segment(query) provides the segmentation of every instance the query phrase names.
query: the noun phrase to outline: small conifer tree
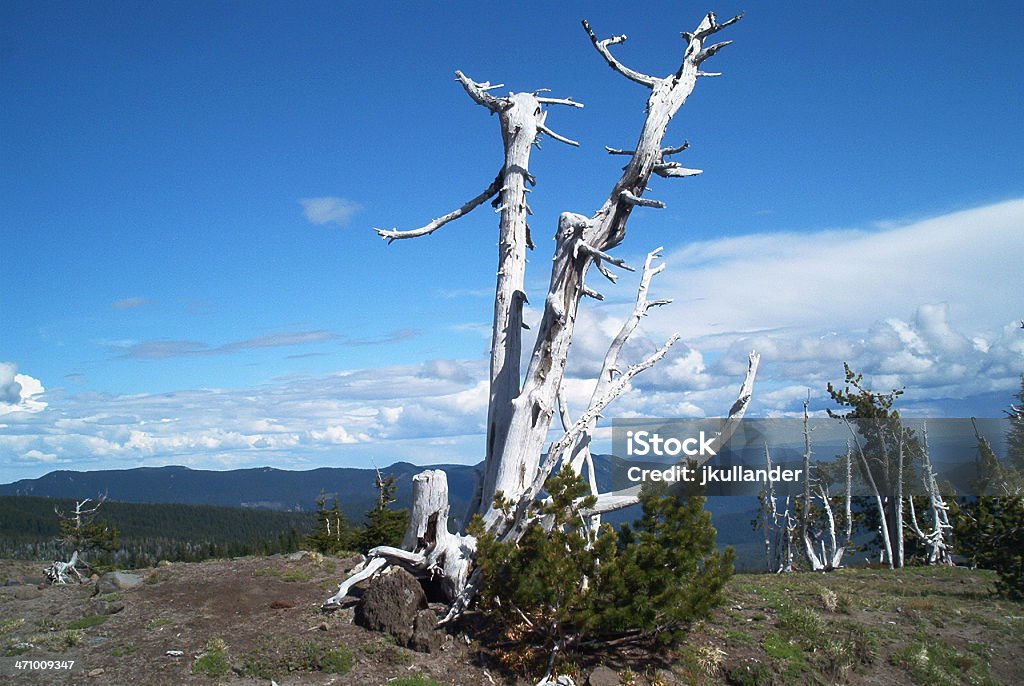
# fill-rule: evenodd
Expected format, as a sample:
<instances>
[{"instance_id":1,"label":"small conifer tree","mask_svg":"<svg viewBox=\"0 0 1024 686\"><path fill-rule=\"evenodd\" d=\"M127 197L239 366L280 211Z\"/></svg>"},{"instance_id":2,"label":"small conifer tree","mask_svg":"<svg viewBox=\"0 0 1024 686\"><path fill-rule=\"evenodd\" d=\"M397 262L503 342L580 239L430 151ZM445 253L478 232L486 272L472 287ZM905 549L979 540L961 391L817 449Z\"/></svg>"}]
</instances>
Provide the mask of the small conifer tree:
<instances>
[{"instance_id":1,"label":"small conifer tree","mask_svg":"<svg viewBox=\"0 0 1024 686\"><path fill-rule=\"evenodd\" d=\"M376 485L378 492L378 499L374 506L366 515L366 525L359 537L359 547L364 552L378 546L397 546L401 543L408 519L408 511L404 509L393 509L392 505L396 502L396 480L394 475L383 476L377 471Z\"/></svg>"},{"instance_id":2,"label":"small conifer tree","mask_svg":"<svg viewBox=\"0 0 1024 686\"><path fill-rule=\"evenodd\" d=\"M324 554L337 554L341 552L351 551L355 546L355 533L349 526L343 513L340 508L339 500L335 498L332 506L327 507L327 495L322 490L317 500L317 528L307 536L306 545L312 549Z\"/></svg>"},{"instance_id":3,"label":"small conifer tree","mask_svg":"<svg viewBox=\"0 0 1024 686\"><path fill-rule=\"evenodd\" d=\"M534 508L534 519L518 543L500 541L477 522L471 529L478 538L477 563L482 571L481 607L496 620L506 635L554 654L590 640L618 639L672 643L681 638L688 624L705 616L723 600L722 590L733 571L734 554L731 548L723 552L715 550L715 531L701 497L678 497L663 491L645 490L640 497L643 513L640 521L617 532L607 523L595 537L580 516L595 501L580 476L567 470L549 477L545 487L551 498Z\"/></svg>"}]
</instances>

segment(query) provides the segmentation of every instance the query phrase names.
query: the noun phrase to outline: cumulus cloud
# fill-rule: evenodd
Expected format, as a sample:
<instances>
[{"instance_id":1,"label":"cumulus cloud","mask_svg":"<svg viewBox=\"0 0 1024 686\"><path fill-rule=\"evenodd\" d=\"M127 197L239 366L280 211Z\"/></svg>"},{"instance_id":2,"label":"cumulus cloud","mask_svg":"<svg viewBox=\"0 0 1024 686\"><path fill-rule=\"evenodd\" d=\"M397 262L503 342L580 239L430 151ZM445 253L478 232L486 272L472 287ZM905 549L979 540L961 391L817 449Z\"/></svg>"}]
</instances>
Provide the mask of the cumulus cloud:
<instances>
[{"instance_id":1,"label":"cumulus cloud","mask_svg":"<svg viewBox=\"0 0 1024 686\"><path fill-rule=\"evenodd\" d=\"M642 359L678 330L684 336L661 364L643 373L606 413L606 417L722 415L732 405L752 347L763 354L751 415L776 416L796 411L810 388L814 409L826 407L825 382L839 380L846 360L878 390L907 386L902 405L915 413L942 413L948 407L967 407L981 397L996 414L1017 389L1024 366L1024 333L1019 328L1020 256L1024 251L1024 201L1012 201L899 226L799 234L758 235L704 242L667 252L668 269L652 283L652 297L676 300L646 317L622 356L623 365ZM0 455L24 469L53 462L105 467L176 463L215 467L273 465L288 468L407 460L420 463L474 462L482 457L489 363L483 354L478 359L446 360L282 379L261 387L134 395L84 394L61 396L60 405L32 413L7 410L0 439ZM619 300L581 310L565 384L566 397L575 417L587 407L607 346L631 308L630 276L621 280ZM316 331L281 334L213 346L188 340L122 344L124 356L152 359L335 340L337 345L371 343ZM0 363L0 408L25 408L41 399L41 383ZM416 335L405 329L373 339L377 344ZM526 317L536 332L537 310L527 310ZM607 437L606 425L595 434L599 441Z\"/></svg>"},{"instance_id":2,"label":"cumulus cloud","mask_svg":"<svg viewBox=\"0 0 1024 686\"><path fill-rule=\"evenodd\" d=\"M45 389L39 380L29 375L18 373L18 368L16 364L8 362L0 362L0 415L6 415L17 412L24 412L33 413L42 411L47 407L47 403L41 399Z\"/></svg>"},{"instance_id":3,"label":"cumulus cloud","mask_svg":"<svg viewBox=\"0 0 1024 686\"><path fill-rule=\"evenodd\" d=\"M310 222L317 225L332 223L341 226L347 224L354 215L362 209L361 205L353 201L334 196L324 196L326 197L304 198L299 200L305 218Z\"/></svg>"},{"instance_id":4,"label":"cumulus cloud","mask_svg":"<svg viewBox=\"0 0 1024 686\"><path fill-rule=\"evenodd\" d=\"M22 385L16 380L17 372L17 366L11 363L0 363L0 403L9 404L9 405L19 403L21 399Z\"/></svg>"}]
</instances>

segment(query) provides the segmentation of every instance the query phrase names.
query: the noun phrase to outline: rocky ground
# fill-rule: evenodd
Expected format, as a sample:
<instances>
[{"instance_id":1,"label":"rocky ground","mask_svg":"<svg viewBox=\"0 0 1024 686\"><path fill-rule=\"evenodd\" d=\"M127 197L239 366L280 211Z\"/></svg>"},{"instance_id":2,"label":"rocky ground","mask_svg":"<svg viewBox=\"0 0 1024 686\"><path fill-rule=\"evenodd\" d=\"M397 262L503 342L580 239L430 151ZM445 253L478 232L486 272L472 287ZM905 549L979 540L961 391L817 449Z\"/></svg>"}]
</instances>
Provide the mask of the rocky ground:
<instances>
[{"instance_id":1,"label":"rocky ground","mask_svg":"<svg viewBox=\"0 0 1024 686\"><path fill-rule=\"evenodd\" d=\"M433 635L422 620L397 638L356 625L356 601L325 615L319 607L354 561L303 554L186 564L176 563L67 586L44 585L41 564L0 560L0 682L18 684L79 684L92 686L208 684L354 684L403 686L525 684L535 681L501 669L468 626ZM656 686L697 683L762 685L799 683L918 684L1015 684L1024 665L1024 605L993 598L991 575L960 569L914 568L896 572L885 570L845 570L829 575L737 575L730 584L728 604L696 627L683 647L669 654L615 652L572 657L566 667L578 684ZM72 671L17 669L15 661L72 661Z\"/></svg>"}]
</instances>

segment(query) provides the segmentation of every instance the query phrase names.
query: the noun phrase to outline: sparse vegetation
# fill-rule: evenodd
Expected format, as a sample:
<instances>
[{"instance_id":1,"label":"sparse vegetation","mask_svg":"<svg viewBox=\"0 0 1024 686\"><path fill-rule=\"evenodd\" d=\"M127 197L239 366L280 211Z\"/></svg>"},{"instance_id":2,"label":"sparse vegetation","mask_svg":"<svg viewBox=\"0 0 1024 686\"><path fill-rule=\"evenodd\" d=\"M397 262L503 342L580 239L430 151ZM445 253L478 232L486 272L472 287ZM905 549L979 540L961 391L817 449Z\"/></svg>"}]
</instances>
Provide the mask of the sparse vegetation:
<instances>
[{"instance_id":1,"label":"sparse vegetation","mask_svg":"<svg viewBox=\"0 0 1024 686\"><path fill-rule=\"evenodd\" d=\"M109 618L107 615L90 615L71 622L68 626L69 629L84 629L104 624Z\"/></svg>"},{"instance_id":2,"label":"sparse vegetation","mask_svg":"<svg viewBox=\"0 0 1024 686\"><path fill-rule=\"evenodd\" d=\"M355 660L355 654L349 647L342 645L336 646L324 641L299 640L291 637L272 639L268 637L258 643L257 649L249 652L243 660L245 675L263 679L279 679L290 673L319 671L341 675L347 674L351 670Z\"/></svg>"},{"instance_id":3,"label":"sparse vegetation","mask_svg":"<svg viewBox=\"0 0 1024 686\"><path fill-rule=\"evenodd\" d=\"M442 683L428 676L421 674L410 676L400 677L389 682L389 686L444 686Z\"/></svg>"},{"instance_id":4,"label":"sparse vegetation","mask_svg":"<svg viewBox=\"0 0 1024 686\"><path fill-rule=\"evenodd\" d=\"M206 645L205 652L196 660L192 667L192 673L212 677L219 677L230 673L231 669L227 647L224 641L219 638L213 638Z\"/></svg>"}]
</instances>

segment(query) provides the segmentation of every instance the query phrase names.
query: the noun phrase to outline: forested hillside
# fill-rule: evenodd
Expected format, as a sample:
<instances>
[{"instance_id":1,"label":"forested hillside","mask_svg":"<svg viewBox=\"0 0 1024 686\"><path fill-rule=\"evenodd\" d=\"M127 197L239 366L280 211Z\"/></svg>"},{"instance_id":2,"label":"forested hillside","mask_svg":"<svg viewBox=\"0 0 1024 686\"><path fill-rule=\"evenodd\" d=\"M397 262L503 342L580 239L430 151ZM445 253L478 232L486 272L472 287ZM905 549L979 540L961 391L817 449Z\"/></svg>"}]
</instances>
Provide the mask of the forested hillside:
<instances>
[{"instance_id":1,"label":"forested hillside","mask_svg":"<svg viewBox=\"0 0 1024 686\"><path fill-rule=\"evenodd\" d=\"M155 565L159 560L190 561L255 554L270 554L297 550L315 522L313 513L280 512L202 505L144 504L106 501L98 517L118 530L121 540L112 560L118 567L129 568ZM70 500L27 496L0 496L0 557L31 559L64 559L68 551L61 551L57 542L59 521L54 508L66 512L74 511L74 502Z\"/></svg>"}]
</instances>

